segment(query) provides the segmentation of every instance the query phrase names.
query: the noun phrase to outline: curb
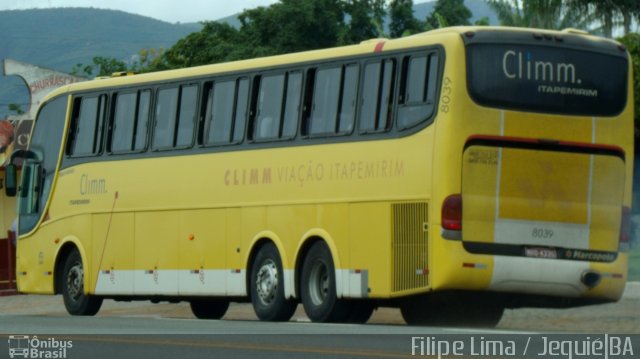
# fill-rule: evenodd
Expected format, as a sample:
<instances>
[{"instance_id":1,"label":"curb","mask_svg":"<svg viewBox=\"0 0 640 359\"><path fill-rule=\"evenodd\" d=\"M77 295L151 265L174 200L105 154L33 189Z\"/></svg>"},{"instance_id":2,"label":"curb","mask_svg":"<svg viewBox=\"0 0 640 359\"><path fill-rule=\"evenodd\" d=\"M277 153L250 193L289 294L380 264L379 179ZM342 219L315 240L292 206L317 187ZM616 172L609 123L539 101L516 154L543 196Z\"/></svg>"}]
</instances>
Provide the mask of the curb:
<instances>
[{"instance_id":1,"label":"curb","mask_svg":"<svg viewBox=\"0 0 640 359\"><path fill-rule=\"evenodd\" d=\"M8 289L4 290L0 290L0 297L5 296L16 295L18 294L17 290L13 289Z\"/></svg>"},{"instance_id":2,"label":"curb","mask_svg":"<svg viewBox=\"0 0 640 359\"><path fill-rule=\"evenodd\" d=\"M627 282L621 299L636 299L640 298L640 282ZM18 295L19 293L14 288L9 290L0 290L0 297Z\"/></svg>"},{"instance_id":3,"label":"curb","mask_svg":"<svg viewBox=\"0 0 640 359\"><path fill-rule=\"evenodd\" d=\"M622 298L626 299L631 298L640 298L640 282L628 282L626 285Z\"/></svg>"}]
</instances>

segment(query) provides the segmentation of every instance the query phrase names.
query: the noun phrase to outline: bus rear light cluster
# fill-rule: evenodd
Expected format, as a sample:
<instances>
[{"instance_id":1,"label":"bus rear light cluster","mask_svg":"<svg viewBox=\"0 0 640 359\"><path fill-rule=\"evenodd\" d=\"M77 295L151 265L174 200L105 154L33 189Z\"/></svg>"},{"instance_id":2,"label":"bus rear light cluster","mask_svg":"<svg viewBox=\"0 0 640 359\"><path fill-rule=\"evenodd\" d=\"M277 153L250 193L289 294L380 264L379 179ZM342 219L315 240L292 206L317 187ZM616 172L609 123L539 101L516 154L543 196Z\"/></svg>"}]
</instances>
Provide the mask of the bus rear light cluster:
<instances>
[{"instance_id":1,"label":"bus rear light cluster","mask_svg":"<svg viewBox=\"0 0 640 359\"><path fill-rule=\"evenodd\" d=\"M447 197L443 202L441 216L443 233L443 237L450 239L454 239L458 240L461 239L462 221L462 198L460 194L454 194Z\"/></svg>"},{"instance_id":2,"label":"bus rear light cluster","mask_svg":"<svg viewBox=\"0 0 640 359\"><path fill-rule=\"evenodd\" d=\"M619 241L619 250L624 252L628 251L630 247L631 229L631 211L629 207L623 206L622 209L620 230Z\"/></svg>"}]
</instances>

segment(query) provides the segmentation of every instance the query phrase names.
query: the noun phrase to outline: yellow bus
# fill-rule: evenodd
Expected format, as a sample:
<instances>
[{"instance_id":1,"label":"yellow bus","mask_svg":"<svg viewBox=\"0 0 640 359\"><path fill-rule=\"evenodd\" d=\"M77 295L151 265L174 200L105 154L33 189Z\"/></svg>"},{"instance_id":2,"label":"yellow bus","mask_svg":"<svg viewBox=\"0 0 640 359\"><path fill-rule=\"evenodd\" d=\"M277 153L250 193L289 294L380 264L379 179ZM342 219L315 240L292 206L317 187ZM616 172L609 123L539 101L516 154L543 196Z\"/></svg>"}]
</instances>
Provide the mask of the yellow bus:
<instances>
[{"instance_id":1,"label":"yellow bus","mask_svg":"<svg viewBox=\"0 0 640 359\"><path fill-rule=\"evenodd\" d=\"M628 228L633 156L633 98L629 54L619 43L570 30L560 32L517 28L463 27L443 29L394 40L377 39L350 46L154 73L116 77L68 85L50 94L40 107L28 150L13 154L24 161L19 192L18 286L22 293L62 294L70 315L95 315L105 297L120 300L187 301L198 318L222 318L231 302L251 301L260 320L287 321L300 302L313 322L366 322L376 307L397 306L408 324L497 324L505 308L528 306L564 307L619 300L627 277ZM15 167L7 166L9 192L16 191Z\"/></svg>"}]
</instances>

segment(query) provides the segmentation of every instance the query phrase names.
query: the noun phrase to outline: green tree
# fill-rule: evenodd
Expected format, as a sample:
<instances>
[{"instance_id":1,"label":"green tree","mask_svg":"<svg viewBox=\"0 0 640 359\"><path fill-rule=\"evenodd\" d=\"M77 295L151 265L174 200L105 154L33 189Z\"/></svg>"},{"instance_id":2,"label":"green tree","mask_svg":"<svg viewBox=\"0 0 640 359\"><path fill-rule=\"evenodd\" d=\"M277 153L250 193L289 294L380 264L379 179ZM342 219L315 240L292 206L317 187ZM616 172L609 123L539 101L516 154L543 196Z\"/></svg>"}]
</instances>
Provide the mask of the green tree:
<instances>
[{"instance_id":1,"label":"green tree","mask_svg":"<svg viewBox=\"0 0 640 359\"><path fill-rule=\"evenodd\" d=\"M93 69L93 65L85 65L81 63L77 63L77 64L73 66L69 73L72 75L77 76L81 76L92 77Z\"/></svg>"},{"instance_id":2,"label":"green tree","mask_svg":"<svg viewBox=\"0 0 640 359\"><path fill-rule=\"evenodd\" d=\"M116 59L111 57L104 57L98 56L93 58L93 62L94 68L97 68L97 76L110 76L114 73L119 72L128 71L128 68L125 62Z\"/></svg>"},{"instance_id":3,"label":"green tree","mask_svg":"<svg viewBox=\"0 0 640 359\"><path fill-rule=\"evenodd\" d=\"M486 16L479 19L474 22L474 25L479 26L488 26L490 25L490 21L488 17L487 18Z\"/></svg>"},{"instance_id":4,"label":"green tree","mask_svg":"<svg viewBox=\"0 0 640 359\"><path fill-rule=\"evenodd\" d=\"M471 25L469 20L472 16L472 12L464 5L464 0L438 0L431 14L426 20L426 29L434 29L446 26Z\"/></svg>"},{"instance_id":5,"label":"green tree","mask_svg":"<svg viewBox=\"0 0 640 359\"><path fill-rule=\"evenodd\" d=\"M617 39L627 48L631 56L633 72L634 107L636 110L634 114L635 134L636 150L640 150L640 96L640 34L636 33L630 33L621 38Z\"/></svg>"},{"instance_id":6,"label":"green tree","mask_svg":"<svg viewBox=\"0 0 640 359\"><path fill-rule=\"evenodd\" d=\"M153 60L153 70L159 70L188 67L207 64L235 60L243 57L239 55L243 44L238 30L225 23L211 22L204 22L202 31L192 33L180 40L173 46L167 50L157 59Z\"/></svg>"},{"instance_id":7,"label":"green tree","mask_svg":"<svg viewBox=\"0 0 640 359\"><path fill-rule=\"evenodd\" d=\"M344 8L346 13L350 18L340 37L339 44L343 45L356 44L362 41L383 36L383 20L386 12L384 0L343 0Z\"/></svg>"},{"instance_id":8,"label":"green tree","mask_svg":"<svg viewBox=\"0 0 640 359\"><path fill-rule=\"evenodd\" d=\"M92 64L89 65L79 64L74 65L70 72L71 75L91 77L95 72L97 76L110 76L114 73L125 71L129 71L126 63L111 57L96 56L92 60Z\"/></svg>"},{"instance_id":9,"label":"green tree","mask_svg":"<svg viewBox=\"0 0 640 359\"><path fill-rule=\"evenodd\" d=\"M618 0L615 2L619 3L619 9L622 15L623 21L623 26L624 34L626 35L631 33L631 25L634 18L639 20L640 16L640 2L636 0Z\"/></svg>"},{"instance_id":10,"label":"green tree","mask_svg":"<svg viewBox=\"0 0 640 359\"><path fill-rule=\"evenodd\" d=\"M422 26L418 20L414 17L413 10L413 0L392 0L389 7L389 18L390 16L389 34L391 38L396 38L416 33L421 31Z\"/></svg>"},{"instance_id":11,"label":"green tree","mask_svg":"<svg viewBox=\"0 0 640 359\"><path fill-rule=\"evenodd\" d=\"M586 8L571 3L572 0L529 0L525 1L515 0L488 0L489 4L497 14L500 21L501 25L508 26L527 27L553 29L561 29L570 27L586 29L591 20L587 15Z\"/></svg>"},{"instance_id":12,"label":"green tree","mask_svg":"<svg viewBox=\"0 0 640 359\"><path fill-rule=\"evenodd\" d=\"M629 34L633 17L637 19L640 14L640 3L636 0L567 0L573 7L579 9L583 12L589 13L593 19L597 19L601 24L600 30L605 37L611 38L615 27L621 23L616 20L622 18L622 23L625 34Z\"/></svg>"},{"instance_id":13,"label":"green tree","mask_svg":"<svg viewBox=\"0 0 640 359\"><path fill-rule=\"evenodd\" d=\"M155 71L163 69L166 66L162 63L163 59L162 57L166 50L162 48L159 49L151 48L148 49L141 49L138 53L137 59L129 68L129 70L137 73L141 73Z\"/></svg>"},{"instance_id":14,"label":"green tree","mask_svg":"<svg viewBox=\"0 0 640 359\"><path fill-rule=\"evenodd\" d=\"M339 36L344 26L344 17L343 6L339 0L282 0L268 7L260 7L243 12L239 17L242 24L240 30L244 40L251 46L256 55L287 53L335 46Z\"/></svg>"},{"instance_id":15,"label":"green tree","mask_svg":"<svg viewBox=\"0 0 640 359\"><path fill-rule=\"evenodd\" d=\"M24 111L19 104L11 103L8 106L9 111L14 112L18 115L21 115L25 113Z\"/></svg>"}]
</instances>

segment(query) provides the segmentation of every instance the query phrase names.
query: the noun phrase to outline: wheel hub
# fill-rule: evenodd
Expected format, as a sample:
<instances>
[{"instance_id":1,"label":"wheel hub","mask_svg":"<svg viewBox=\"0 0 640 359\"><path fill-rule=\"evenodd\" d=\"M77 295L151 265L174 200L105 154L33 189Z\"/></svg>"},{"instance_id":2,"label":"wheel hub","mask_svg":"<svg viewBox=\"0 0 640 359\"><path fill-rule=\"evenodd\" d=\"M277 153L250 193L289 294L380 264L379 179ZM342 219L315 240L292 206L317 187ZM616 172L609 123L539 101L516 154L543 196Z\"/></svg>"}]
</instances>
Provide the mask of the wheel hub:
<instances>
[{"instance_id":1,"label":"wheel hub","mask_svg":"<svg viewBox=\"0 0 640 359\"><path fill-rule=\"evenodd\" d=\"M67 291L71 299L75 301L79 299L83 292L83 269L81 264L75 264L69 271L67 278Z\"/></svg>"},{"instance_id":2,"label":"wheel hub","mask_svg":"<svg viewBox=\"0 0 640 359\"><path fill-rule=\"evenodd\" d=\"M276 264L272 260L268 260L261 266L257 274L256 283L255 282L258 295L263 304L268 305L272 303L276 297L278 286L278 272Z\"/></svg>"},{"instance_id":3,"label":"wheel hub","mask_svg":"<svg viewBox=\"0 0 640 359\"><path fill-rule=\"evenodd\" d=\"M322 305L325 301L329 291L329 277L327 267L324 262L318 261L314 263L310 273L309 287L309 291L310 297L314 305Z\"/></svg>"}]
</instances>

